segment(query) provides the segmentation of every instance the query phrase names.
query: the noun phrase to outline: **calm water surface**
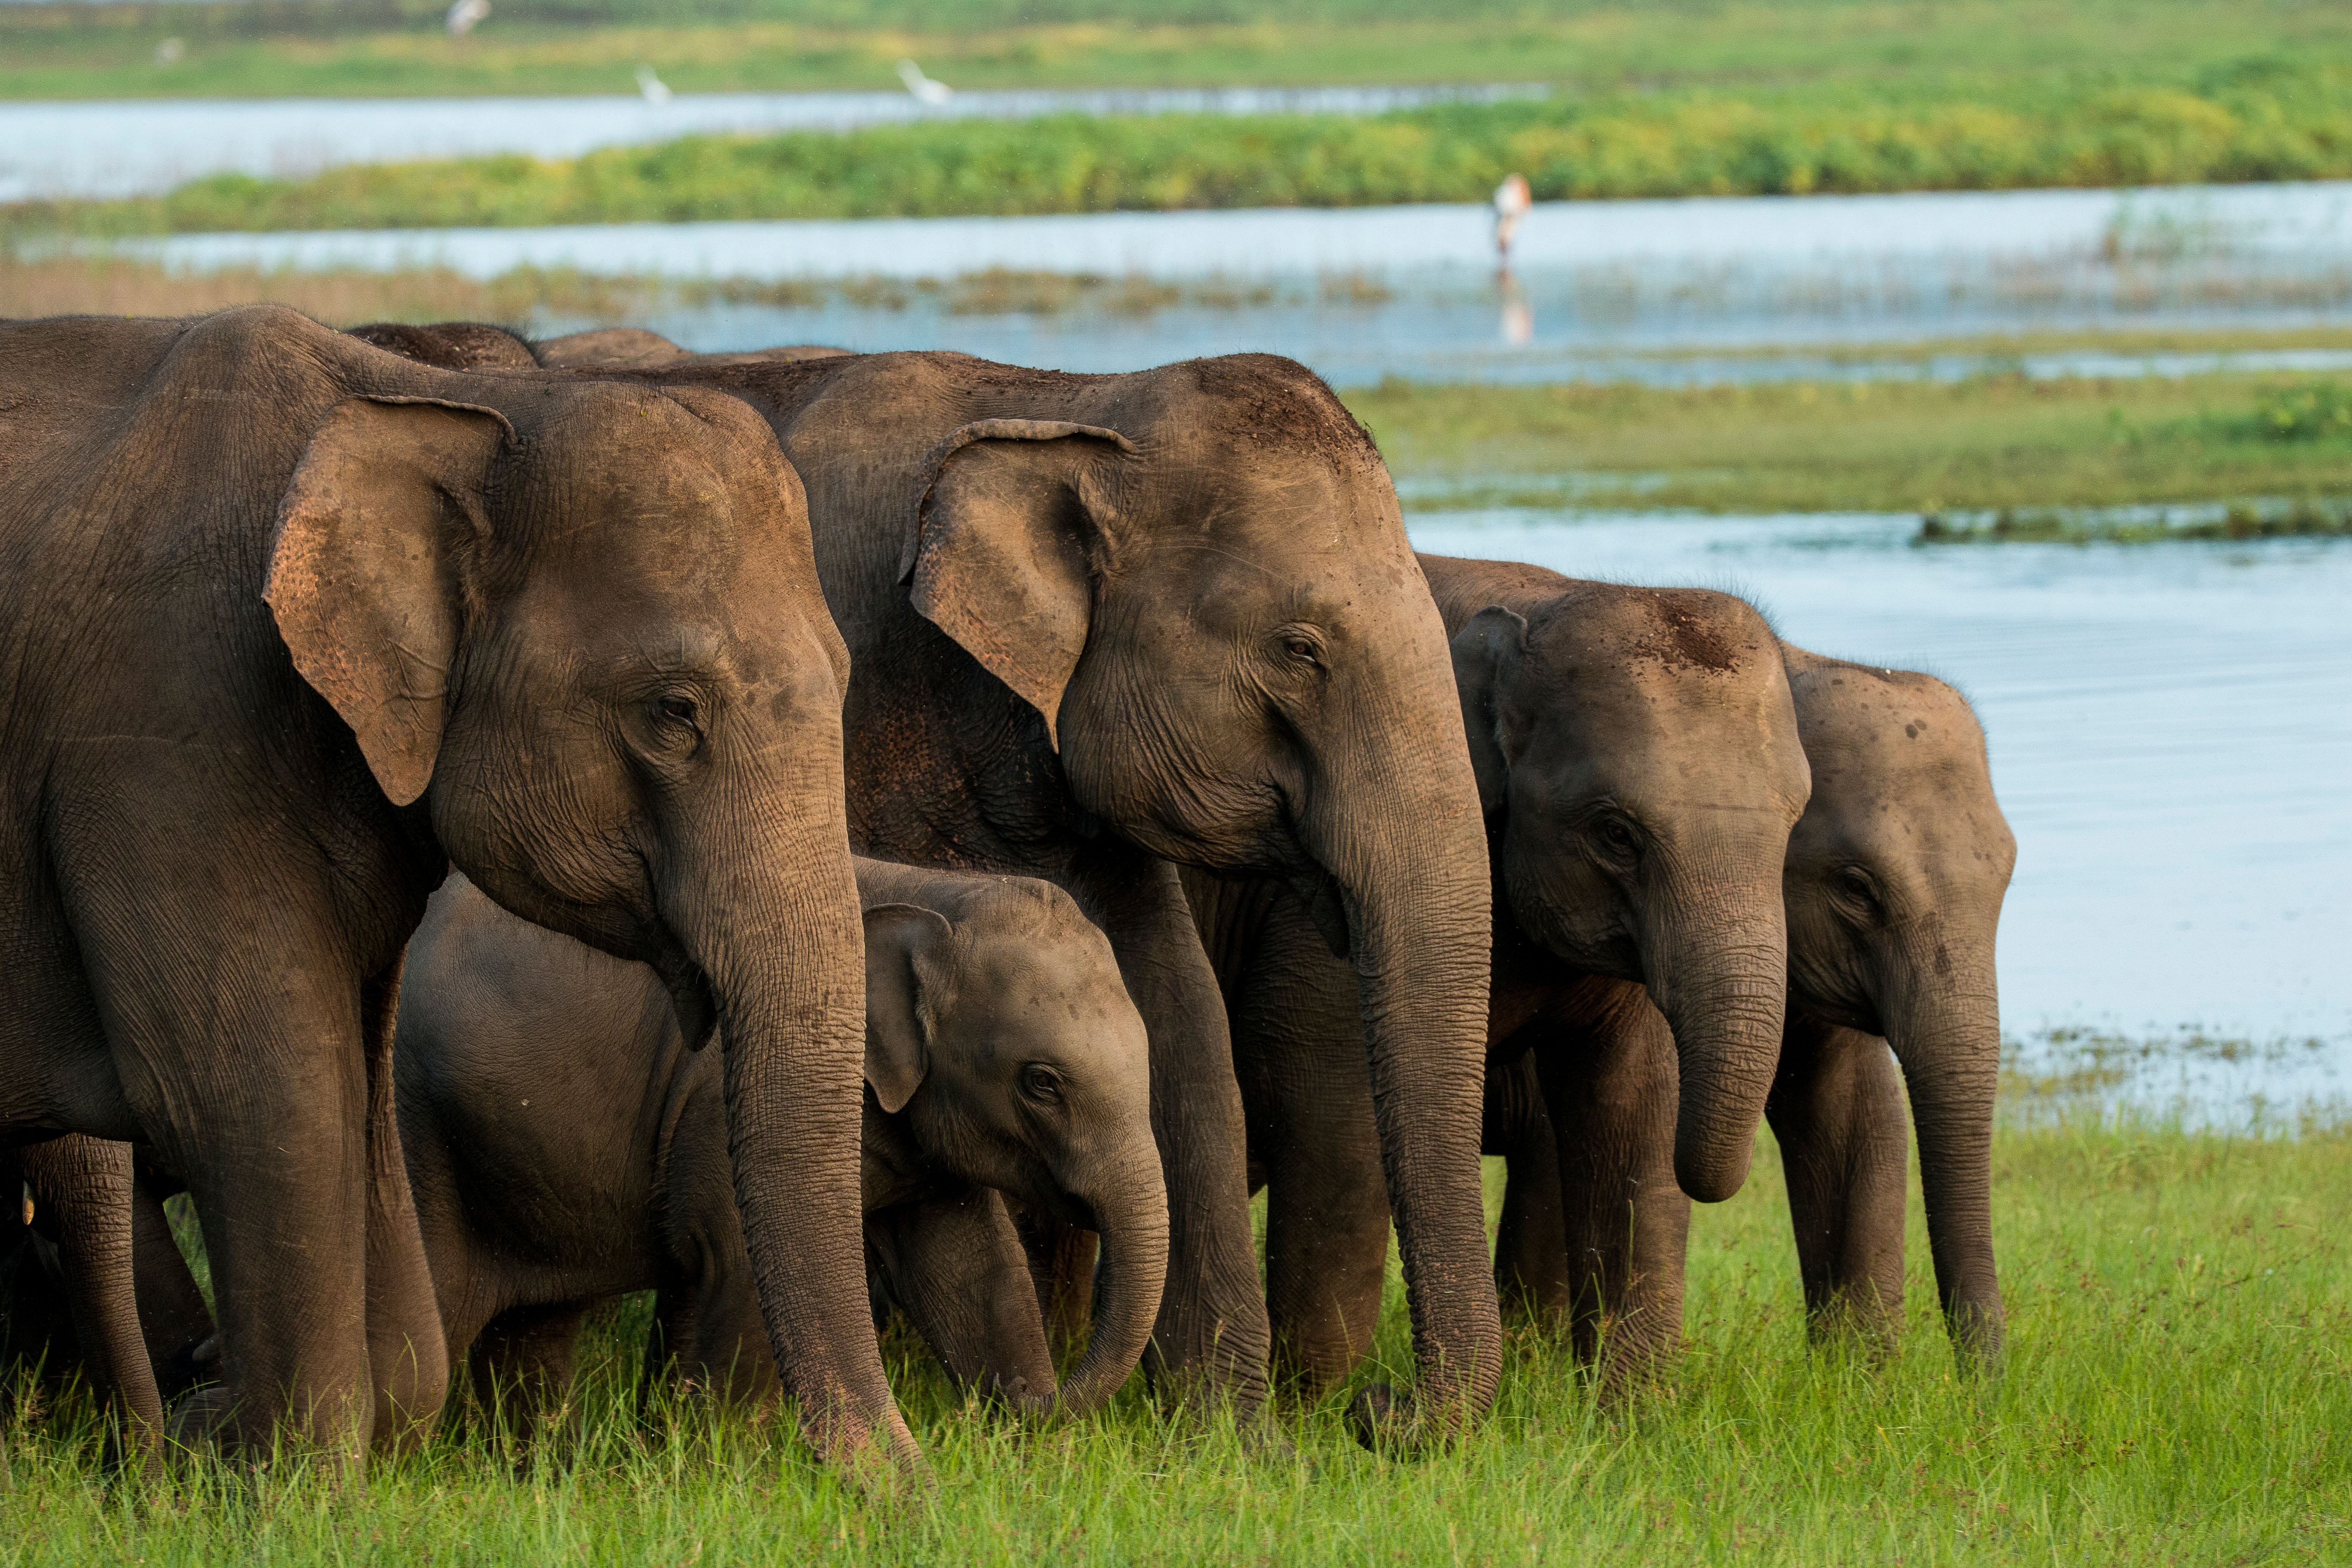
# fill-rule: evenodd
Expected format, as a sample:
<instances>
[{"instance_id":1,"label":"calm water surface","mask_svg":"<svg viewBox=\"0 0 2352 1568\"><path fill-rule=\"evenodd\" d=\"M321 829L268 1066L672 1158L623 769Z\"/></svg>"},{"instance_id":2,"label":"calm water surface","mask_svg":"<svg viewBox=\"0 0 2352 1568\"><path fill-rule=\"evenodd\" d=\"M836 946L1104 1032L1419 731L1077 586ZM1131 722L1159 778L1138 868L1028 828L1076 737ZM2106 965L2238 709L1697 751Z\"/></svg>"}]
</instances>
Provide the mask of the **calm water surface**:
<instances>
[{"instance_id":1,"label":"calm water surface","mask_svg":"<svg viewBox=\"0 0 2352 1568\"><path fill-rule=\"evenodd\" d=\"M2149 191L2054 191L1540 204L1527 221L1507 278L1496 273L1489 214L1481 205L956 218L173 237L131 247L177 268L385 268L431 264L486 278L520 267L801 285L794 301L648 308L645 323L705 351L816 341L864 350L946 346L1006 361L1085 371L1126 370L1196 355L1255 349L1297 357L1341 385L1394 376L1439 381L1636 380L1669 384L1811 377L1958 376L1994 368L1978 353L1900 361L1852 357L1855 348L1955 336L2054 330L2305 326L2352 313L2352 182ZM2014 365L2031 374L2185 374L2223 364L2331 369L2352 363L2341 352L2305 350L2288 359L2040 353ZM968 282L991 271L1095 279L1050 308L1010 308Z\"/></svg>"},{"instance_id":2,"label":"calm water surface","mask_svg":"<svg viewBox=\"0 0 2352 1568\"><path fill-rule=\"evenodd\" d=\"M2325 1047L2157 1062L2161 1082L2247 1079L2284 1095L2335 1092L2352 1054L2352 546L2281 541L2250 545L1908 547L1916 519L1871 516L1707 518L1503 510L1408 517L1416 544L1436 552L1536 562L1570 574L1637 582L1728 587L1758 599L1793 642L1842 658L1932 671L1966 691L1987 727L1996 788L2019 841L2019 863L2000 930L2000 968L2006 1026L2020 1037L2070 1025L2137 1035L2204 1035L2263 1042L2318 1036Z\"/></svg>"}]
</instances>

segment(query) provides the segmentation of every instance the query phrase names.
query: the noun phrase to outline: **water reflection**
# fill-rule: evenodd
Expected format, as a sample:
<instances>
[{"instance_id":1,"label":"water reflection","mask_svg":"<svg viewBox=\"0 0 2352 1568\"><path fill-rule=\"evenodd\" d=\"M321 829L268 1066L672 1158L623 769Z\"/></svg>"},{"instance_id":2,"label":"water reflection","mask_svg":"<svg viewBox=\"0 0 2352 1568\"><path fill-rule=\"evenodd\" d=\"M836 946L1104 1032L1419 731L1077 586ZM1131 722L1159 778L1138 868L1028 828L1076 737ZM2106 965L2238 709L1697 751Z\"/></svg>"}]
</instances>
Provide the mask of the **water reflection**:
<instances>
[{"instance_id":1,"label":"water reflection","mask_svg":"<svg viewBox=\"0 0 2352 1568\"><path fill-rule=\"evenodd\" d=\"M1357 210L1110 214L1050 217L178 237L131 247L176 267L386 268L436 263L487 278L523 265L698 281L649 289L629 318L702 350L819 341L863 350L934 346L1080 371L1129 369L1202 354L1259 349L1301 359L1340 385L1404 378L1528 382L1632 379L1666 384L1794 378L1954 376L2012 368L2029 374L2184 374L2230 362L2083 353L1998 363L1961 353L1901 363L1853 352L1874 344L2037 331L2294 327L2340 323L2352 300L2352 183L2141 192L2030 192L1538 205L1515 237L1507 277L1494 271L1493 209L1486 205ZM2352 355L2320 350L2308 367L2352 363ZM533 324L552 331L593 322L553 317Z\"/></svg>"}]
</instances>

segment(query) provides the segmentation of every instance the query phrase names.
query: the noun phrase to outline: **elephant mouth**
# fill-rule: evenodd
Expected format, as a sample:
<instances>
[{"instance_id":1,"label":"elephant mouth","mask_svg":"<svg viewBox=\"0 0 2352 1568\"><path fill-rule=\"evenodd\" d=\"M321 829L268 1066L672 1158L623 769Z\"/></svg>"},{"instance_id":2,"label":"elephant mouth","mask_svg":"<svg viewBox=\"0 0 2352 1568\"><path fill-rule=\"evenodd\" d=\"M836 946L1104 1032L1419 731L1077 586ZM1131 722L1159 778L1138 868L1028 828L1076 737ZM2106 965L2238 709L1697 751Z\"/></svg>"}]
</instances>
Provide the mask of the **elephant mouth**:
<instances>
[{"instance_id":1,"label":"elephant mouth","mask_svg":"<svg viewBox=\"0 0 2352 1568\"><path fill-rule=\"evenodd\" d=\"M1350 952L1350 931L1344 894L1335 877L1319 868L1294 874L1287 879L1294 895L1308 915L1335 958L1346 960Z\"/></svg>"},{"instance_id":2,"label":"elephant mouth","mask_svg":"<svg viewBox=\"0 0 2352 1568\"><path fill-rule=\"evenodd\" d=\"M689 960L674 949L665 952L653 964L668 994L683 1038L690 1050L698 1050L708 1044L716 1029L719 1011L706 973Z\"/></svg>"}]
</instances>

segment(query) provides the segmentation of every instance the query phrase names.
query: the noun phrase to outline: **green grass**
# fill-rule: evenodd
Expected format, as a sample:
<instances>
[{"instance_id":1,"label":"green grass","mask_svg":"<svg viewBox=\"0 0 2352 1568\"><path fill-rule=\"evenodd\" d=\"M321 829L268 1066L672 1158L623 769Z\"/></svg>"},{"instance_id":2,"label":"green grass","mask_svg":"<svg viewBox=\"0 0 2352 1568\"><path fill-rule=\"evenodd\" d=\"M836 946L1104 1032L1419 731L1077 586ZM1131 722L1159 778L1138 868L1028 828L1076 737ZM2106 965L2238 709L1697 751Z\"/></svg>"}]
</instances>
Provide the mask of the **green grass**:
<instances>
[{"instance_id":1,"label":"green grass","mask_svg":"<svg viewBox=\"0 0 2352 1568\"><path fill-rule=\"evenodd\" d=\"M1700 387L1425 385L1393 380L1342 395L1375 434L1415 510L1513 504L1639 505L1738 511L2000 510L2282 498L2327 508L2352 494L2352 434L2315 414L2283 431L2276 416L2334 408L2342 395L2324 376L2226 373L2182 378L2031 380L2009 374L1958 382L1794 383Z\"/></svg>"},{"instance_id":2,"label":"green grass","mask_svg":"<svg viewBox=\"0 0 2352 1568\"><path fill-rule=\"evenodd\" d=\"M893 63L911 52L937 77L963 88L1549 79L1576 90L1856 85L1874 91L1962 78L2009 83L2182 79L2218 62L2261 55L2343 62L2352 51L2352 22L2338 6L2286 0L1958 0L1934 5L1854 0L1635 5L1534 0L501 0L489 21L462 42L442 36L438 0L247 0L244 5L0 5L0 98L630 92L636 66L651 63L678 90L897 89ZM184 41L177 62L157 65L153 50L167 37Z\"/></svg>"},{"instance_id":3,"label":"green grass","mask_svg":"<svg viewBox=\"0 0 2352 1568\"><path fill-rule=\"evenodd\" d=\"M2241 182L2352 176L2352 67L2267 58L2213 67L2185 81L2083 79L2057 86L1981 83L1909 89L1823 85L1736 92L1709 88L1438 106L1364 118L1332 115L1193 116L943 122L770 136L695 136L549 162L516 155L333 168L300 180L215 174L158 197L16 206L5 214L11 226L96 234L1048 213L1482 200L1507 171L1523 171L1539 199Z\"/></svg>"},{"instance_id":4,"label":"green grass","mask_svg":"<svg viewBox=\"0 0 2352 1568\"><path fill-rule=\"evenodd\" d=\"M1156 1410L1134 1389L1107 1416L1056 1433L1028 1435L956 1407L934 1373L902 1363L896 1381L940 1483L929 1506L859 1501L817 1473L774 1431L687 1415L643 1444L628 1433L621 1391L638 1323L626 1312L596 1332L583 1403L587 1437L532 1468L455 1434L342 1488L295 1470L247 1477L199 1465L158 1488L100 1483L87 1423L20 1415L5 1431L0 1563L1512 1563L1602 1560L1798 1564L2328 1563L2352 1556L2352 1260L2338 1217L2352 1200L2352 1136L2338 1127L2267 1140L2200 1135L2158 1124L2061 1121L1996 1142L1996 1224L2011 1317L2011 1367L1995 1387L1959 1379L1936 1320L1914 1181L1909 1315L1902 1351L1883 1368L1806 1350L1783 1193L1769 1144L1742 1195L1698 1214L1693 1235L1688 1347L1670 1392L1620 1415L1601 1409L1549 1342L1515 1337L1495 1419L1458 1452L1406 1464L1359 1451L1329 1405L1286 1417L1296 1454L1246 1454L1227 1436ZM1406 1342L1394 1290L1376 1353L1393 1363Z\"/></svg>"}]
</instances>

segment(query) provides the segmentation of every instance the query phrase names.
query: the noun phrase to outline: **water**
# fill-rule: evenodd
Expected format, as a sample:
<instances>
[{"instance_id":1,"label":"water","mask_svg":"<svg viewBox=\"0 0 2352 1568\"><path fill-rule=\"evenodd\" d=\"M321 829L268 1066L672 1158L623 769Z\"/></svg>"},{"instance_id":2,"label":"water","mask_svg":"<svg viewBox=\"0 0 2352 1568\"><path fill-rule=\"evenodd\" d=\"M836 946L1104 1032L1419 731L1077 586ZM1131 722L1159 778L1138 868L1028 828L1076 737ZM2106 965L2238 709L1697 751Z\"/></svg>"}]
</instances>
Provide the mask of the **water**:
<instances>
[{"instance_id":1,"label":"water","mask_svg":"<svg viewBox=\"0 0 2352 1568\"><path fill-rule=\"evenodd\" d=\"M1979 353L1874 358L1872 345L2034 331L2294 327L2341 321L2352 307L2352 182L2133 191L2047 191L1540 204L1526 221L1508 278L1496 276L1487 209L1467 205L1382 208L172 237L130 247L176 268L383 268L438 264L485 279L526 265L612 274L789 284L692 308L654 297L640 319L689 346L710 351L815 341L865 350L945 346L1011 362L1106 372L1247 348L1288 354L1346 386L1395 375L1437 381L1636 380L1669 384L1766 379L1965 375L1997 367L2038 374L2179 374L2214 368L2343 368L2352 356L2320 349L2261 358L2074 352L1991 363ZM1034 309L988 302L968 281L992 269L1092 279Z\"/></svg>"},{"instance_id":2,"label":"water","mask_svg":"<svg viewBox=\"0 0 2352 1568\"><path fill-rule=\"evenodd\" d=\"M1824 653L1938 674L1969 696L1986 727L1996 788L2020 848L2000 931L1999 963L2005 1026L2019 1037L2081 1028L2171 1045L2150 1057L2113 1050L2104 1060L2149 1098L2341 1097L2352 1079L2352 546L2338 542L1910 548L1916 518L1848 515L1732 518L1503 510L1408 517L1416 545L1436 552L1529 561L1585 577L1733 588L1764 604L1790 640ZM2027 1051L2028 1061L2058 1071L2082 1055L2082 1042L2061 1037ZM2225 1052L2210 1041L2253 1042Z\"/></svg>"},{"instance_id":3,"label":"water","mask_svg":"<svg viewBox=\"0 0 2352 1568\"><path fill-rule=\"evenodd\" d=\"M121 100L0 103L0 200L153 194L214 172L298 177L339 164L506 153L569 158L599 147L661 142L693 133L846 131L870 125L974 118L1014 120L1070 113L1098 115L1320 113L1368 114L1437 102L1543 96L1549 89L1538 83L1471 87L1356 87L987 91L960 92L941 104L927 104L902 91L761 94L677 94L655 102L643 94L572 97Z\"/></svg>"}]
</instances>

